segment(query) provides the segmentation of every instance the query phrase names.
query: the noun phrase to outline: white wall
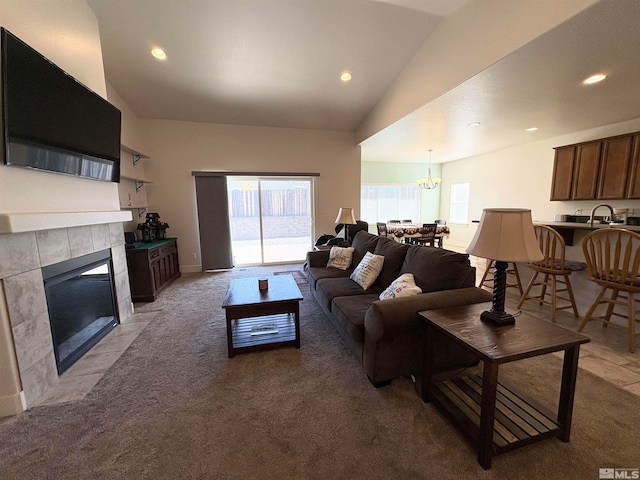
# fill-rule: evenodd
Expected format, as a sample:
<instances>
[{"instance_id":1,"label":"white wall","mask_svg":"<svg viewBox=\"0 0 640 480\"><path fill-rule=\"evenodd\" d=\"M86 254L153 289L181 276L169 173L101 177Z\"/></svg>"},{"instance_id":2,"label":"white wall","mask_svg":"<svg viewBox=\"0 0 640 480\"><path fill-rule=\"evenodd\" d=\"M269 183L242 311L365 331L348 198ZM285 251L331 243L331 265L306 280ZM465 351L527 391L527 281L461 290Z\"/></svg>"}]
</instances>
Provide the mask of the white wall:
<instances>
[{"instance_id":1,"label":"white wall","mask_svg":"<svg viewBox=\"0 0 640 480\"><path fill-rule=\"evenodd\" d=\"M5 0L0 3L1 25L97 93L106 98L106 88L97 20L84 0L48 1L18 0ZM82 211L119 210L116 184L28 170L4 165L0 161L0 213Z\"/></svg>"},{"instance_id":2,"label":"white wall","mask_svg":"<svg viewBox=\"0 0 640 480\"><path fill-rule=\"evenodd\" d=\"M583 214L588 215L592 207L602 202L598 200L555 202L549 201L551 186L555 147L622 134L640 131L640 119L629 121L565 135L546 140L526 144L443 164L441 192L441 213L445 219L449 219L451 184L461 182L470 182L470 203L469 220L479 220L483 208L507 207L531 209L534 221L554 221L554 214L572 214L578 209L582 209ZM475 223L465 226L451 226L451 236L448 241L453 245L467 247L476 231ZM635 215L640 217L640 200L614 200L605 202L615 207L636 209Z\"/></svg>"},{"instance_id":3,"label":"white wall","mask_svg":"<svg viewBox=\"0 0 640 480\"><path fill-rule=\"evenodd\" d=\"M140 124L139 118L130 108L125 102L117 91L113 88L111 84L107 82L106 87L107 97L108 101L121 110L122 120L121 144L135 151L148 155L147 152L146 142L142 134Z\"/></svg>"},{"instance_id":4,"label":"white wall","mask_svg":"<svg viewBox=\"0 0 640 480\"><path fill-rule=\"evenodd\" d=\"M359 218L360 185L360 148L355 145L353 133L312 130L197 123L189 122L142 119L141 123L150 158L146 163L146 174L153 183L148 186L149 211L160 213L161 220L170 224L168 235L178 238L181 271L200 271L200 252L194 177L191 171L292 172L316 172L320 174L315 183L315 237L322 233L334 232L334 221L339 207L354 207L356 218ZM198 254L196 259L192 259L192 253Z\"/></svg>"}]
</instances>

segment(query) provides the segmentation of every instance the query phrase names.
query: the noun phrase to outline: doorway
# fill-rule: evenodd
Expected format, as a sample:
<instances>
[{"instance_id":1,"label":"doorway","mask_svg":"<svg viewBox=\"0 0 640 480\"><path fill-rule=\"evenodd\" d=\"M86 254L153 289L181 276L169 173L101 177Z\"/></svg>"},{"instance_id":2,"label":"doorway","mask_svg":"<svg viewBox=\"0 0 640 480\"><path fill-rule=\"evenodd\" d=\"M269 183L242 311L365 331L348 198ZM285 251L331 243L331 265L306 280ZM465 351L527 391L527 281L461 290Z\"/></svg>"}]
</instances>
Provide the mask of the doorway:
<instances>
[{"instance_id":1,"label":"doorway","mask_svg":"<svg viewBox=\"0 0 640 480\"><path fill-rule=\"evenodd\" d=\"M313 179L302 177L246 177L228 176L227 187L232 250L235 265L255 265L279 263L296 263L304 261L307 252L312 248L313 216Z\"/></svg>"}]
</instances>

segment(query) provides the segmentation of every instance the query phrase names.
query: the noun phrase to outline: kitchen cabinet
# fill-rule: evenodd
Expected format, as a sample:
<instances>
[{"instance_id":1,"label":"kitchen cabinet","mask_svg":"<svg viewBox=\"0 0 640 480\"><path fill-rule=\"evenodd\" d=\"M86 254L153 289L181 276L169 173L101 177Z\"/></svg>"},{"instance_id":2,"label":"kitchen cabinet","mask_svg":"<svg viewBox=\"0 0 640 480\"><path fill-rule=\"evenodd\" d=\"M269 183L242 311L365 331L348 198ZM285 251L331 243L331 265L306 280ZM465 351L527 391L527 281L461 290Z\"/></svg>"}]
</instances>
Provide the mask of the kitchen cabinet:
<instances>
[{"instance_id":1,"label":"kitchen cabinet","mask_svg":"<svg viewBox=\"0 0 640 480\"><path fill-rule=\"evenodd\" d=\"M619 199L624 198L627 190L627 182L631 160L631 156L633 137L629 135L607 139L603 141L602 155L599 174L598 199Z\"/></svg>"},{"instance_id":2,"label":"kitchen cabinet","mask_svg":"<svg viewBox=\"0 0 640 480\"><path fill-rule=\"evenodd\" d=\"M598 176L600 161L601 141L595 141L584 144L581 144L576 147L572 195L572 199L577 200L588 200L596 198Z\"/></svg>"},{"instance_id":3,"label":"kitchen cabinet","mask_svg":"<svg viewBox=\"0 0 640 480\"><path fill-rule=\"evenodd\" d=\"M576 146L569 146L567 147L559 147L555 149L555 155L553 179L551 195L551 200L571 200Z\"/></svg>"},{"instance_id":4,"label":"kitchen cabinet","mask_svg":"<svg viewBox=\"0 0 640 480\"><path fill-rule=\"evenodd\" d=\"M555 147L555 156L550 200L555 201L578 200L593 200L636 199L640 198L640 132L594 140L578 144Z\"/></svg>"},{"instance_id":5,"label":"kitchen cabinet","mask_svg":"<svg viewBox=\"0 0 640 480\"><path fill-rule=\"evenodd\" d=\"M132 300L142 302L153 302L161 291L177 278L181 276L178 259L177 239L170 238L147 243L142 243L133 248L127 248L126 252Z\"/></svg>"},{"instance_id":6,"label":"kitchen cabinet","mask_svg":"<svg viewBox=\"0 0 640 480\"><path fill-rule=\"evenodd\" d=\"M633 139L633 148L627 194L627 198L632 199L640 199L640 134L636 134Z\"/></svg>"}]
</instances>

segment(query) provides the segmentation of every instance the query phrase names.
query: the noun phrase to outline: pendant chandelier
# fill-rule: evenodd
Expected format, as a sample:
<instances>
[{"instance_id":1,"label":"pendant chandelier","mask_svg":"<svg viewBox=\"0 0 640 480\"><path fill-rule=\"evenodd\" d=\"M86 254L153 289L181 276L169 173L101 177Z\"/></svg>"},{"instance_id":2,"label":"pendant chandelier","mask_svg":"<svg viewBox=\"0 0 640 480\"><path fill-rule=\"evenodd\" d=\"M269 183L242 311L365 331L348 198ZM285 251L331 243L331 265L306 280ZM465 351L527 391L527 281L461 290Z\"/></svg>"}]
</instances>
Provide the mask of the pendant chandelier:
<instances>
[{"instance_id":1,"label":"pendant chandelier","mask_svg":"<svg viewBox=\"0 0 640 480\"><path fill-rule=\"evenodd\" d=\"M441 179L437 177L432 179L431 170L431 155L432 149L429 149L429 161L428 166L427 177L418 179L417 182L420 188L428 190L434 189L441 183Z\"/></svg>"}]
</instances>

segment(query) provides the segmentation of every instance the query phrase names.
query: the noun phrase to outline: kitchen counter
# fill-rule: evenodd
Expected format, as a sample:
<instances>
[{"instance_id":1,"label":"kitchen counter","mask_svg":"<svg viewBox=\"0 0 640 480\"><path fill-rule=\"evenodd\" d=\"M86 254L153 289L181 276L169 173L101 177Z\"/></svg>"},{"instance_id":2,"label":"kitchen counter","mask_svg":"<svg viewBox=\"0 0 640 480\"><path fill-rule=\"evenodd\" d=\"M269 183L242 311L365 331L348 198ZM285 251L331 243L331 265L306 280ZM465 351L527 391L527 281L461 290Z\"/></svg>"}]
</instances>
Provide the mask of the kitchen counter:
<instances>
[{"instance_id":1,"label":"kitchen counter","mask_svg":"<svg viewBox=\"0 0 640 480\"><path fill-rule=\"evenodd\" d=\"M537 221L537 223L549 226L553 228L563 228L587 230L593 230L603 228L622 228L634 231L640 232L640 226L635 225L615 224L600 224L594 223L592 227L588 223L568 222L558 222L554 221L546 222Z\"/></svg>"},{"instance_id":2,"label":"kitchen counter","mask_svg":"<svg viewBox=\"0 0 640 480\"><path fill-rule=\"evenodd\" d=\"M561 234L567 246L571 246L574 245L574 233L576 230L583 231L590 231L605 228L622 228L637 232L640 232L640 226L636 225L614 224L607 224L609 223L602 224L594 223L591 227L589 223L567 222L561 222L551 221L547 222L541 221L535 221L534 223L546 225L555 229Z\"/></svg>"}]
</instances>

